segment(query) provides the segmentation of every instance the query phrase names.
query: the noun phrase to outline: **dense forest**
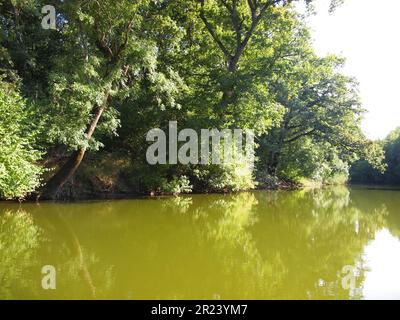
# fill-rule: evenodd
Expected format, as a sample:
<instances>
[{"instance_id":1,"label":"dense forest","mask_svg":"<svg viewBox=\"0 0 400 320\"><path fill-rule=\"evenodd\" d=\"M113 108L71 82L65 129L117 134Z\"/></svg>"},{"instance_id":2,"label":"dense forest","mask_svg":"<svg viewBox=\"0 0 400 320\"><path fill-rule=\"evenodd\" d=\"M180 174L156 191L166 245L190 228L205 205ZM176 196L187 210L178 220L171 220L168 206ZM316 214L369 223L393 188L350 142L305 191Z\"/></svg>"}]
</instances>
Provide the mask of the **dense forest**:
<instances>
[{"instance_id":1,"label":"dense forest","mask_svg":"<svg viewBox=\"0 0 400 320\"><path fill-rule=\"evenodd\" d=\"M366 170L376 180L399 179L400 130L393 133L386 141L377 143L368 140L361 131L360 124L364 111L358 94L357 81L340 71L345 63L343 58L331 55L320 58L313 50L311 36L303 15L295 7L302 1L276 0L108 0L96 1L74 0L0 0L0 198L7 199L96 197L102 195L197 192L225 192L303 184L311 181L317 183L344 183L348 179L350 165L359 160L352 171L354 180L362 180ZM236 128L251 129L255 131L256 162L254 168L242 161L230 164L190 165L177 164L151 165L146 162L146 133L153 128L167 129L169 121L177 121L179 128L191 128L198 131L204 128ZM51 4L56 10L55 28L43 28L42 19L46 15L41 8ZM305 0L308 10L312 14L313 1ZM389 163L385 176L384 150ZM332 11L341 1L332 1Z\"/></svg>"}]
</instances>

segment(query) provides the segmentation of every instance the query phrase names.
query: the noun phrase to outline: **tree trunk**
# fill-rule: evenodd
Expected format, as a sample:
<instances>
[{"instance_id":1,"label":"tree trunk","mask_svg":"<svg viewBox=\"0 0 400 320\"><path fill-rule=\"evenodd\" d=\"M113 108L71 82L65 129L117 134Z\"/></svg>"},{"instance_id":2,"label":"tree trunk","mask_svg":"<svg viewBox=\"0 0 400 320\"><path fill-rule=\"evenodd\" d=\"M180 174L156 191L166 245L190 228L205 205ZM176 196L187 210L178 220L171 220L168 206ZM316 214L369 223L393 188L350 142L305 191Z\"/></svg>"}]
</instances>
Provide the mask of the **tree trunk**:
<instances>
[{"instance_id":1,"label":"tree trunk","mask_svg":"<svg viewBox=\"0 0 400 320\"><path fill-rule=\"evenodd\" d=\"M275 176L277 176L279 163L280 163L280 155L281 157L280 151L274 151L271 156L271 161L268 170L270 175Z\"/></svg>"},{"instance_id":2,"label":"tree trunk","mask_svg":"<svg viewBox=\"0 0 400 320\"><path fill-rule=\"evenodd\" d=\"M234 101L235 95L235 85L236 84L232 83L227 86L227 87L223 89L223 93L222 98L219 104L217 112L219 112L220 116L222 117L226 111L226 107L231 103ZM228 67L228 71L231 77L231 81L232 81L237 70L237 58L232 58L229 63Z\"/></svg>"},{"instance_id":3,"label":"tree trunk","mask_svg":"<svg viewBox=\"0 0 400 320\"><path fill-rule=\"evenodd\" d=\"M57 194L61 189L69 180L73 176L80 165L83 159L86 152L87 148L86 144L78 150L73 152L67 161L60 169L46 184L37 196L37 199L41 198L44 199L54 199ZM91 121L89 124L85 133L87 143L90 140L101 116L103 112L108 99L109 93L107 93L104 99L102 106L95 107L92 112L93 116Z\"/></svg>"}]
</instances>

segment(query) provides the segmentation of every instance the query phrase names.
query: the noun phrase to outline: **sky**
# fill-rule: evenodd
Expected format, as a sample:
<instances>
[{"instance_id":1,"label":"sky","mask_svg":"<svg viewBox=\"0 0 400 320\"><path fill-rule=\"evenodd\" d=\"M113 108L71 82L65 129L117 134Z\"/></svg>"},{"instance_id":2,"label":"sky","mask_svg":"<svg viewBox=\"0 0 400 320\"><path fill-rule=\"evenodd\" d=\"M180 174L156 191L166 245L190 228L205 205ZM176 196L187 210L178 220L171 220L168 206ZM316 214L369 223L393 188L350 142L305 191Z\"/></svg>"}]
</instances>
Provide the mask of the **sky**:
<instances>
[{"instance_id":1,"label":"sky","mask_svg":"<svg viewBox=\"0 0 400 320\"><path fill-rule=\"evenodd\" d=\"M400 103L399 99L400 85L400 0L348 0L331 14L328 11L330 0L316 0L315 6L317 14L307 18L308 24L311 28L315 48L318 54L325 55L329 53L338 54L346 58L346 66L343 73L356 77L360 84L360 92L364 108L368 110L361 127L369 139L383 139L393 130L400 126Z\"/></svg>"}]
</instances>

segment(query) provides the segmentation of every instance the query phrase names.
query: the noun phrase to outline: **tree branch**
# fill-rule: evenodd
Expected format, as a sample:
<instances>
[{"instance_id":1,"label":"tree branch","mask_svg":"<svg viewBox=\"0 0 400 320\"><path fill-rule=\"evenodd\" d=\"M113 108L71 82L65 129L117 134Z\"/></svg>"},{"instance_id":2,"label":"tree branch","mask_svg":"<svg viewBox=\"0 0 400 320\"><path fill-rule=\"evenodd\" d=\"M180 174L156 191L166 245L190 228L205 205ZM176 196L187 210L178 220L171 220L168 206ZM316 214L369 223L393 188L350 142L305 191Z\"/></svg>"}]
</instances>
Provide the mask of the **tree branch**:
<instances>
[{"instance_id":1,"label":"tree branch","mask_svg":"<svg viewBox=\"0 0 400 320\"><path fill-rule=\"evenodd\" d=\"M205 16L204 3L205 0L201 0L201 6L200 17L205 25L208 31L221 50L224 54L227 60L230 61L234 58L233 57L229 52L216 34L214 30L209 22Z\"/></svg>"},{"instance_id":2,"label":"tree branch","mask_svg":"<svg viewBox=\"0 0 400 320\"><path fill-rule=\"evenodd\" d=\"M284 141L284 143L290 143L295 141L302 137L310 135L314 133L317 129L315 127L314 129L298 134L293 137L289 139Z\"/></svg>"}]
</instances>

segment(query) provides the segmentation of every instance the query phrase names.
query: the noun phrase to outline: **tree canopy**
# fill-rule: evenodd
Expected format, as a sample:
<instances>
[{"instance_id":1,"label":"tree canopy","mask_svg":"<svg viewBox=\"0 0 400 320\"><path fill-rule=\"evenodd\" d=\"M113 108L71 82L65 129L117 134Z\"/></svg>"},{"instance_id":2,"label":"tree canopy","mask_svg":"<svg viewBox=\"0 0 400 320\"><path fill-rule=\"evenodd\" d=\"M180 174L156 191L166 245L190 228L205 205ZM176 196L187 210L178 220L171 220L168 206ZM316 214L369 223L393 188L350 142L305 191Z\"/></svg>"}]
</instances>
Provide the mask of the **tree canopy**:
<instances>
[{"instance_id":1,"label":"tree canopy","mask_svg":"<svg viewBox=\"0 0 400 320\"><path fill-rule=\"evenodd\" d=\"M383 154L381 146L367 140L360 130L360 120L364 112L357 91L357 81L341 73L343 58L333 56L320 57L314 52L307 25L296 9L296 1L276 0L189 0L81 1L4 0L0 5L0 31L1 110L17 106L16 111L0 121L0 130L9 142L2 144L0 187L1 197L22 198L33 192L44 198L53 198L62 193L67 184L78 189L75 179L82 184L96 180L107 181L102 189L117 188L119 192L135 192L234 191L252 188L268 179L277 179L297 182L303 178L327 180L339 172L346 180L349 164L360 158L366 158L375 168L382 169ZM147 132L154 128L167 129L169 121L177 121L180 128L191 128L195 130L232 128L253 129L256 134L258 160L254 169L243 163L201 166L176 164L151 166L145 161ZM56 29L44 30L41 25L43 5L53 5L56 10ZM26 178L16 187L15 175ZM342 2L333 0L332 9Z\"/></svg>"}]
</instances>

